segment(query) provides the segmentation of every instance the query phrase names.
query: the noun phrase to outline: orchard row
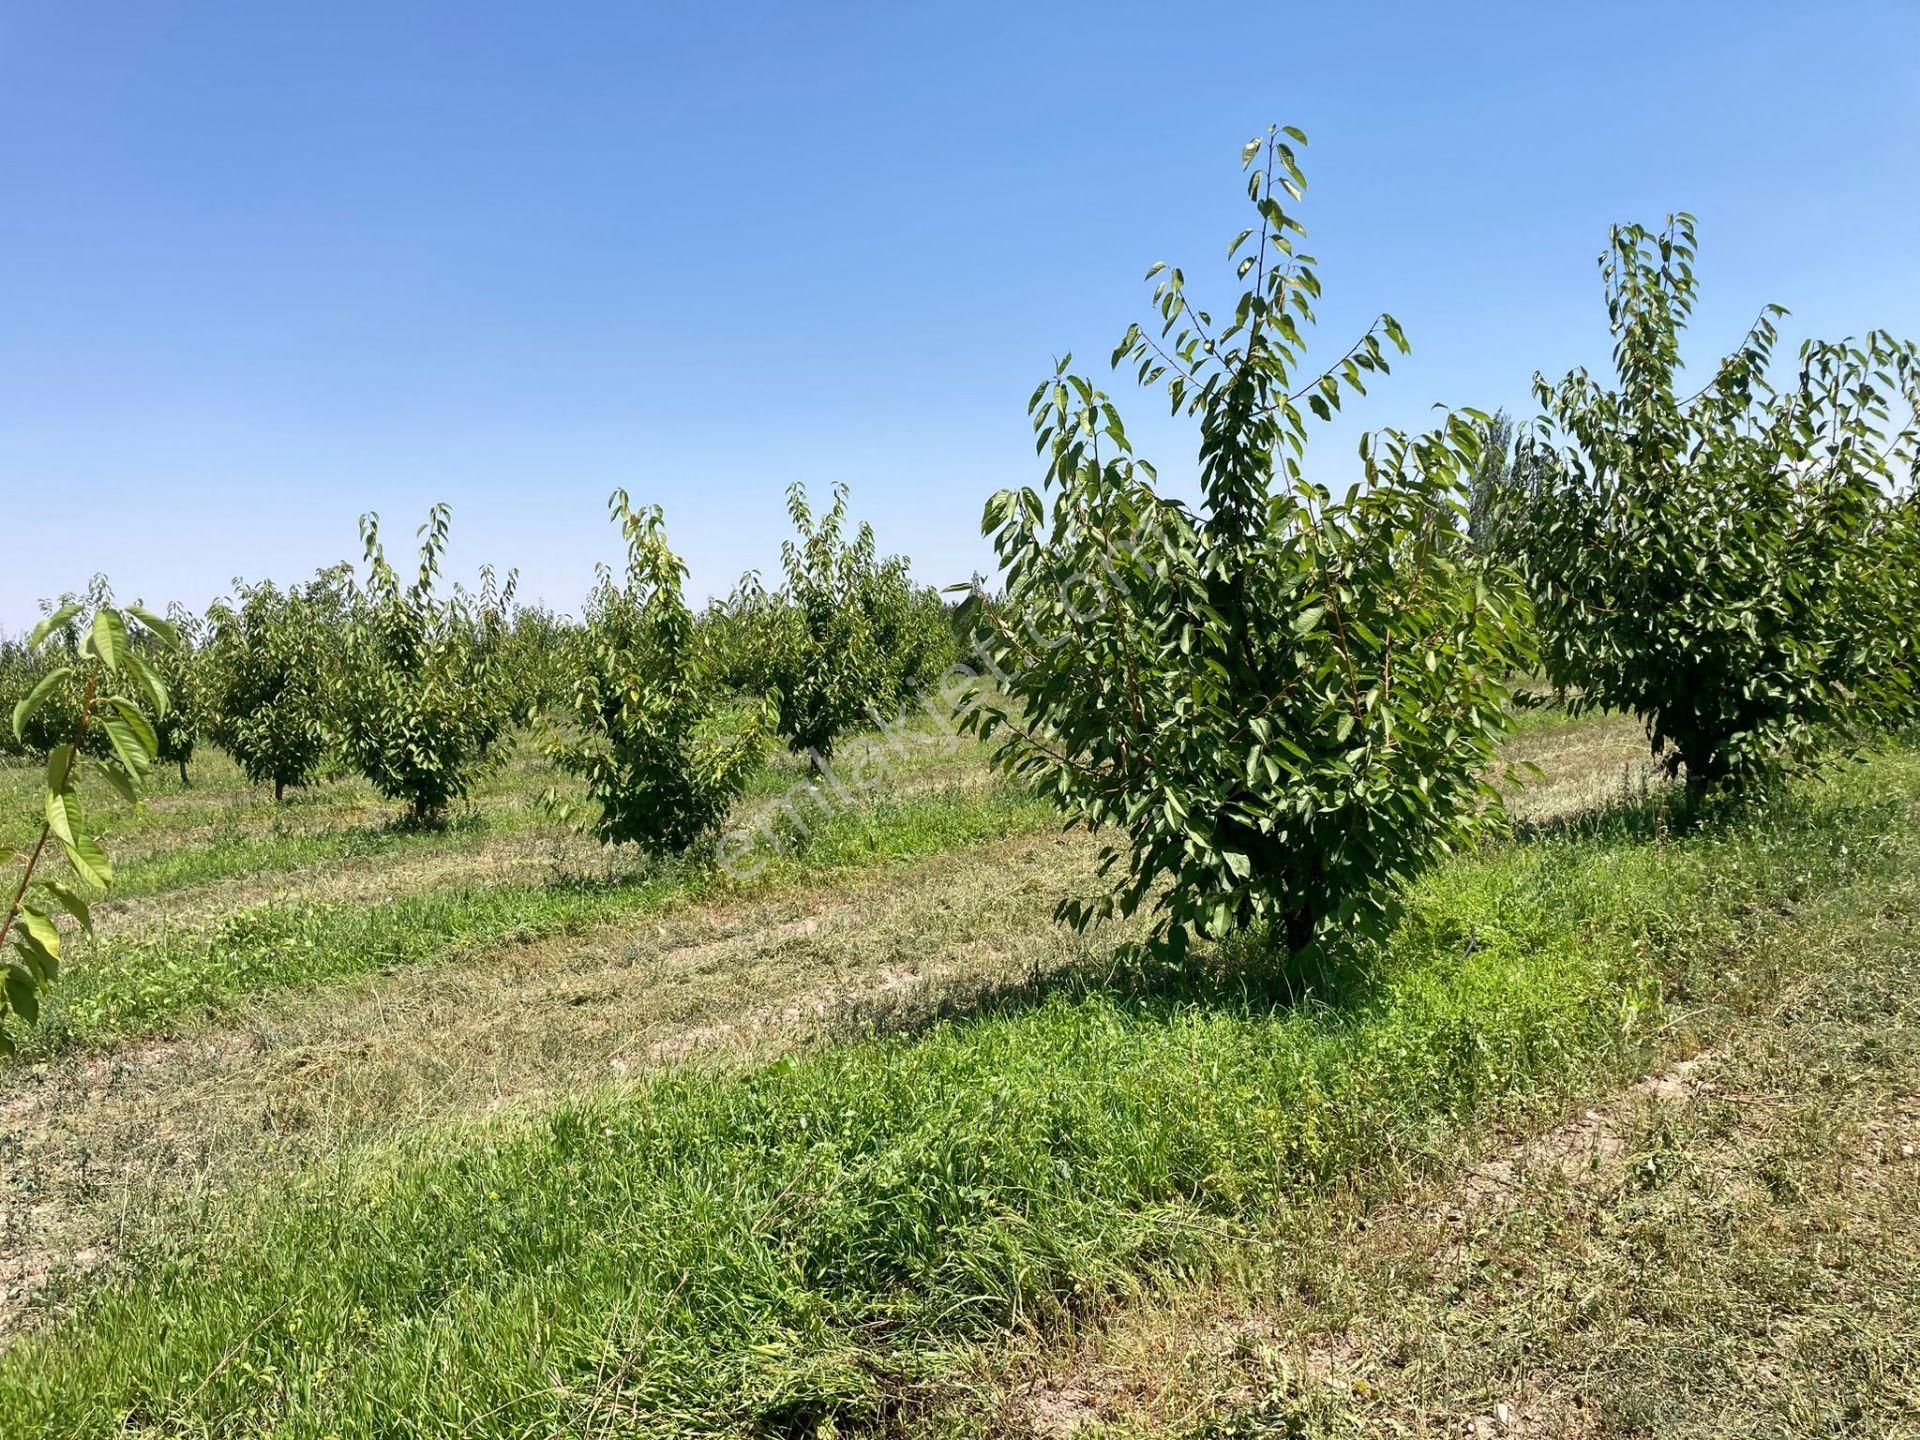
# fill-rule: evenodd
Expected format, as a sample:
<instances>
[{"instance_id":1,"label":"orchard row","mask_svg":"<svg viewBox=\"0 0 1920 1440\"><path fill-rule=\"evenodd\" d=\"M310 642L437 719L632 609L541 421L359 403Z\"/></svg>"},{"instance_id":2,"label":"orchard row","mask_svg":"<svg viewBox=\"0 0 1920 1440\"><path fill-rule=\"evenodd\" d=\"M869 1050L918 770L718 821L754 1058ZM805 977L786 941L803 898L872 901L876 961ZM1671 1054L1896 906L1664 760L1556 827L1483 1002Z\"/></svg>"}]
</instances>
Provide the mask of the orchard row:
<instances>
[{"instance_id":1,"label":"orchard row","mask_svg":"<svg viewBox=\"0 0 1920 1440\"><path fill-rule=\"evenodd\" d=\"M364 567L328 570L301 587L245 586L203 618L124 615L97 593L56 610L30 644L0 654L0 688L17 695L15 744L50 762L48 826L20 876L15 916L50 835L86 870L70 773L88 755L130 793L148 755L184 766L206 738L277 794L344 767L429 824L465 794L521 720L561 769L585 780L581 823L605 841L681 853L710 843L773 738L823 759L846 731L937 686L1006 770L1109 839L1104 894L1063 900L1060 918L1078 925L1151 906L1160 946L1251 931L1292 952L1388 918L1410 878L1502 816L1491 773L1499 741L1539 673L1571 706L1634 713L1690 803L1747 789L1920 719L1920 349L1886 334L1802 345L1792 365L1774 363L1780 307L1768 305L1734 351L1683 385L1680 341L1696 300L1694 220L1615 227L1601 260L1614 375L1534 379L1539 414L1521 427L1466 409L1419 434L1385 430L1362 439L1358 481L1337 491L1307 472L1307 437L1408 347L1388 314L1322 371L1303 368L1320 283L1294 209L1306 186L1290 128L1255 139L1242 154L1252 222L1229 247L1239 293L1216 312L1192 296L1183 271L1156 264L1153 320L1129 327L1112 357L1197 429L1201 503L1171 498L1130 442L1117 404L1064 360L1030 400L1044 483L993 495L983 518L1003 572L995 601L948 607L847 522L844 490L817 516L796 487L779 588L746 581L726 603L694 613L659 510L612 497L627 563L602 574L577 623L513 606L512 585L441 586L448 511L430 515L411 576L392 569L376 521L363 521ZM25 1011L46 967L29 953L8 979L12 1008ZM145 709L112 687L126 672L138 679Z\"/></svg>"},{"instance_id":2,"label":"orchard row","mask_svg":"<svg viewBox=\"0 0 1920 1440\"><path fill-rule=\"evenodd\" d=\"M177 768L184 785L196 747L209 742L229 752L252 782L285 792L343 772L362 775L417 823L432 823L469 791L510 731L536 720L539 739L590 768L592 743L630 687L608 650L645 649L629 669L699 695L702 716L727 711L744 737L782 739L798 752L830 755L835 739L876 711L889 713L944 667L956 649L950 610L936 592L913 586L902 558L878 556L870 526L849 530L844 489L817 519L797 487L788 499L798 535L784 548L785 583L770 593L750 574L732 596L696 615L684 609L679 561L662 547L657 510L640 515L617 496L614 516L637 547L627 576L602 574L578 621L515 603L515 578L483 566L478 590L440 583L451 512L437 505L421 528L415 571L403 577L389 561L377 517L363 518L364 566L337 565L302 584L242 583L201 617L172 606L164 635L134 620L127 648L163 686L168 703L151 721L156 759ZM0 749L37 760L76 734L85 702L93 616L112 602L103 578L86 594L47 604L49 621L33 642L0 640L0 703L21 722L0 736ZM109 756L113 739L90 725L82 750ZM683 611L685 633L658 634L672 608Z\"/></svg>"}]
</instances>

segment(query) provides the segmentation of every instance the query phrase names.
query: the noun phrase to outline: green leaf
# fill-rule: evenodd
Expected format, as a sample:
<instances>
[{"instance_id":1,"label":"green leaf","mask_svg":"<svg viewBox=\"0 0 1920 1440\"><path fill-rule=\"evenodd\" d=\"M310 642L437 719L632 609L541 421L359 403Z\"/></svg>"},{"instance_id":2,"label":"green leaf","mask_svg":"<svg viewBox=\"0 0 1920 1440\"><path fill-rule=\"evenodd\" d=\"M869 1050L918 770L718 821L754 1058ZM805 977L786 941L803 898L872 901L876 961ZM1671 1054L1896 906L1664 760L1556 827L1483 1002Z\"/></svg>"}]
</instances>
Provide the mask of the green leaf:
<instances>
[{"instance_id":1,"label":"green leaf","mask_svg":"<svg viewBox=\"0 0 1920 1440\"><path fill-rule=\"evenodd\" d=\"M87 932L92 930L90 907L84 898L70 887L59 882L43 880L38 882L39 886Z\"/></svg>"},{"instance_id":2,"label":"green leaf","mask_svg":"<svg viewBox=\"0 0 1920 1440\"><path fill-rule=\"evenodd\" d=\"M49 916L36 908L22 905L18 913L18 923L25 934L31 937L41 950L57 960L60 952L60 936L57 928Z\"/></svg>"},{"instance_id":3,"label":"green leaf","mask_svg":"<svg viewBox=\"0 0 1920 1440\"><path fill-rule=\"evenodd\" d=\"M158 674L143 656L138 651L129 651L126 656L127 665L150 700L156 716L165 716L170 708L170 700L166 686Z\"/></svg>"},{"instance_id":4,"label":"green leaf","mask_svg":"<svg viewBox=\"0 0 1920 1440\"><path fill-rule=\"evenodd\" d=\"M178 649L182 644L182 638L178 629L171 623L141 605L136 604L127 606L127 611L169 648Z\"/></svg>"},{"instance_id":5,"label":"green leaf","mask_svg":"<svg viewBox=\"0 0 1920 1440\"><path fill-rule=\"evenodd\" d=\"M30 634L26 643L29 650L36 650L47 637L65 626L80 613L83 607L78 604L67 604L43 619Z\"/></svg>"},{"instance_id":6,"label":"green leaf","mask_svg":"<svg viewBox=\"0 0 1920 1440\"><path fill-rule=\"evenodd\" d=\"M157 757L158 741L154 731L138 708L121 696L109 696L108 704L115 711L119 721L130 734L136 749L145 759ZM138 773L145 767L130 763L130 768ZM110 716L107 723L113 723Z\"/></svg>"},{"instance_id":7,"label":"green leaf","mask_svg":"<svg viewBox=\"0 0 1920 1440\"><path fill-rule=\"evenodd\" d=\"M77 796L70 787L62 790L49 790L46 795L45 816L50 832L64 845L77 844L83 821Z\"/></svg>"},{"instance_id":8,"label":"green leaf","mask_svg":"<svg viewBox=\"0 0 1920 1440\"><path fill-rule=\"evenodd\" d=\"M42 982L50 983L58 979L61 963L56 952L50 952L22 927L16 927L13 933L13 942L20 961Z\"/></svg>"},{"instance_id":9,"label":"green leaf","mask_svg":"<svg viewBox=\"0 0 1920 1440\"><path fill-rule=\"evenodd\" d=\"M131 806L138 807L142 799L138 781L126 771L116 758L96 758L94 763L99 772L119 797Z\"/></svg>"},{"instance_id":10,"label":"green leaf","mask_svg":"<svg viewBox=\"0 0 1920 1440\"><path fill-rule=\"evenodd\" d=\"M74 672L70 664L48 672L15 707L13 713L13 729L16 741L24 742L24 725L33 716L59 683Z\"/></svg>"},{"instance_id":11,"label":"green leaf","mask_svg":"<svg viewBox=\"0 0 1920 1440\"><path fill-rule=\"evenodd\" d=\"M111 672L118 673L129 649L128 634L124 619L117 610L109 606L103 606L95 613L90 632L93 652Z\"/></svg>"},{"instance_id":12,"label":"green leaf","mask_svg":"<svg viewBox=\"0 0 1920 1440\"><path fill-rule=\"evenodd\" d=\"M70 790L72 786L74 763L74 751L72 745L63 743L52 748L48 754L45 772L45 787L50 793Z\"/></svg>"},{"instance_id":13,"label":"green leaf","mask_svg":"<svg viewBox=\"0 0 1920 1440\"><path fill-rule=\"evenodd\" d=\"M138 778L145 775L151 764L151 754L143 745L138 735L124 720L114 716L105 716L100 721L101 729L107 734L116 755L130 776Z\"/></svg>"},{"instance_id":14,"label":"green leaf","mask_svg":"<svg viewBox=\"0 0 1920 1440\"><path fill-rule=\"evenodd\" d=\"M70 864L83 882L98 890L107 890L111 885L112 869L109 857L92 837L80 834L70 842L63 838L60 843Z\"/></svg>"},{"instance_id":15,"label":"green leaf","mask_svg":"<svg viewBox=\"0 0 1920 1440\"><path fill-rule=\"evenodd\" d=\"M30 1024L37 1022L39 1013L37 980L23 962L11 962L8 966L4 984L5 993L11 1008Z\"/></svg>"}]
</instances>

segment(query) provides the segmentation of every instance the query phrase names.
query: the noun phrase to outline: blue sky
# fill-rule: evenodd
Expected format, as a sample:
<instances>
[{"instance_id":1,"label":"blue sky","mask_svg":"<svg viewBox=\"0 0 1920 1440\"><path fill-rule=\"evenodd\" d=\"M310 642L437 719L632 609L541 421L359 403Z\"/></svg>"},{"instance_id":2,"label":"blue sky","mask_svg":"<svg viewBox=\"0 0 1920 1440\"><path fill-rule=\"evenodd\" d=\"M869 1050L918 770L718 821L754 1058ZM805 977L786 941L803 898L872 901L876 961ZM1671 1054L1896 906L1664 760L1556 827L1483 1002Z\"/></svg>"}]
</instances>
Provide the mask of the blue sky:
<instances>
[{"instance_id":1,"label":"blue sky","mask_svg":"<svg viewBox=\"0 0 1920 1440\"><path fill-rule=\"evenodd\" d=\"M603 502L615 484L663 505L700 597L777 562L786 484L848 482L882 542L938 584L988 565L978 514L992 489L1037 478L1023 402L1063 349L1100 369L1127 321L1145 313L1147 263L1181 262L1201 293L1226 289L1225 243L1243 223L1237 147L1272 120L1308 130L1306 222L1326 287L1320 347L1330 358L1381 308L1403 320L1415 354L1316 442L1314 472L1334 484L1351 474L1358 426L1424 423L1433 403L1524 406L1531 372L1604 361L1608 343L1594 262L1609 222L1694 209L1703 235L1696 357L1730 343L1765 299L1793 308L1788 335L1920 330L1920 3L1885 3L1162 5L195 5L0 6L0 628L24 629L40 598L106 570L121 597L204 605L235 577L289 579L356 552L355 516L375 508L402 534L439 498L454 505L453 570L519 565L525 596L570 609L616 547ZM1193 447L1156 399L1122 391L1136 441L1178 485Z\"/></svg>"}]
</instances>

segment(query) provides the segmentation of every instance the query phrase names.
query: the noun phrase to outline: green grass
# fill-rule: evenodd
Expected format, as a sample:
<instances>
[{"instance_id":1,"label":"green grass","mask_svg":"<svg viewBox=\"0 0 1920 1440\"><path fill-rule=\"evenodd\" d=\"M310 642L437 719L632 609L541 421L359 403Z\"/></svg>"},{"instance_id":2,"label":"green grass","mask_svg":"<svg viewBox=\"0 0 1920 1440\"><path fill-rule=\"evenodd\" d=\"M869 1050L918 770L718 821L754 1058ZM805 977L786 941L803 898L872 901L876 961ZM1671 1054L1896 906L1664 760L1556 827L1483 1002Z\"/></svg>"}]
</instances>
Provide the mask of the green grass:
<instances>
[{"instance_id":1,"label":"green grass","mask_svg":"<svg viewBox=\"0 0 1920 1440\"><path fill-rule=\"evenodd\" d=\"M119 902L231 880L280 875L338 860L393 855L456 854L481 839L570 835L569 828L548 813L541 798L550 787L572 796L578 785L552 768L529 739L524 739L481 777L471 799L454 807L446 827L422 830L405 826L402 813L357 778L334 779L290 792L287 801L275 805L264 789L249 786L226 756L210 749L193 763L198 778L192 788L181 788L171 771L158 770L149 785L155 802L135 811L123 806L90 771L81 787L89 814L102 826L110 853L120 853L111 897ZM870 759L891 789L977 760L982 751L974 742L940 745L927 722L907 728L905 741L889 751L864 734L846 741L840 767L852 780ZM19 766L0 773L0 839L19 848L30 843L40 824L40 769ZM805 759L771 751L744 788L743 808L772 800L807 778Z\"/></svg>"},{"instance_id":2,"label":"green grass","mask_svg":"<svg viewBox=\"0 0 1920 1440\"><path fill-rule=\"evenodd\" d=\"M840 810L783 853L768 852L768 863L749 881L731 880L717 869L697 864L666 864L606 883L572 877L551 884L474 886L405 895L373 905L295 900L247 907L208 923L103 941L71 961L46 1005L41 1026L21 1038L26 1058L78 1046L96 1046L220 1015L263 991L317 983L407 965L455 960L498 945L572 934L720 894L762 891L843 871L902 861L1057 823L1044 804L1001 789L973 792L936 791ZM198 865L197 852L183 852L181 866Z\"/></svg>"},{"instance_id":3,"label":"green grass","mask_svg":"<svg viewBox=\"0 0 1920 1440\"><path fill-rule=\"evenodd\" d=\"M809 1433L876 1421L1012 1325L1097 1306L1148 1277L1204 1271L1279 1204L1371 1170L1415 1167L1464 1127L1540 1111L1642 1064L1676 1004L1771 983L1750 968L1756 935L1777 930L1809 896L1863 893L1920 862L1920 764L1901 754L1797 790L1791 799L1673 838L1644 809L1461 860L1428 877L1390 938L1314 976L1277 973L1252 954L1190 969L1060 977L914 1036L875 1038L738 1076L685 1069L512 1128L473 1126L427 1135L402 1151L364 1152L211 1216L204 1234L153 1250L78 1300L74 1319L19 1343L0 1363L0 1430L24 1435L193 1434L290 1436Z\"/></svg>"},{"instance_id":4,"label":"green grass","mask_svg":"<svg viewBox=\"0 0 1920 1440\"><path fill-rule=\"evenodd\" d=\"M1209 1285L1161 1288L1068 1335L1014 1337L974 1385L910 1429L940 1440L1030 1433L1023 1417L1090 1440L1348 1440L1385 1435L1656 1436L1669 1440L1920 1433L1920 866L1905 874L1810 897L1751 945L1757 980L1771 954L1778 974L1727 1009L1670 1013L1669 1024L1692 1029L1648 1082L1577 1104L1539 1134L1476 1133L1461 1160L1372 1196L1336 1192L1290 1213L1285 1243L1251 1244Z\"/></svg>"},{"instance_id":5,"label":"green grass","mask_svg":"<svg viewBox=\"0 0 1920 1440\"><path fill-rule=\"evenodd\" d=\"M463 815L441 830L411 830L395 825L314 830L286 828L264 832L231 831L218 834L206 844L157 848L118 866L111 894L116 901L162 894L234 878L279 875L333 861L376 856L457 850L471 844L475 836L531 833L538 828L537 817L525 811Z\"/></svg>"},{"instance_id":6,"label":"green grass","mask_svg":"<svg viewBox=\"0 0 1920 1440\"><path fill-rule=\"evenodd\" d=\"M112 899L119 902L238 878L255 879L339 860L378 855L457 850L474 843L476 835L512 836L558 829L533 803L548 777L521 761L492 774L475 803L457 808L447 828L411 831L363 784L351 780L291 793L289 801L276 806L261 791L209 783L184 791L170 777L153 781L154 802L134 812L94 782L84 787L88 811L117 860ZM0 813L0 838L16 845L31 839L39 823L38 795L10 798Z\"/></svg>"}]
</instances>

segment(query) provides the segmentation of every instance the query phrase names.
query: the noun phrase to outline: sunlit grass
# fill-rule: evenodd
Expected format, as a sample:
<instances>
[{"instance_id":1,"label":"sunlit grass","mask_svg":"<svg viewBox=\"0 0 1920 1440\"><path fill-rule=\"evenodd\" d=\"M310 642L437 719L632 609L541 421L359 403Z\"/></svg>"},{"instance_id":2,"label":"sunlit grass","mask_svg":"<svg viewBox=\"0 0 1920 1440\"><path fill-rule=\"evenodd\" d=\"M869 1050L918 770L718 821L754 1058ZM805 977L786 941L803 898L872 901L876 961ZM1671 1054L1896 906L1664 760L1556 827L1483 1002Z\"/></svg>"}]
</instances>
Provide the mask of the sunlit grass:
<instances>
[{"instance_id":1,"label":"sunlit grass","mask_svg":"<svg viewBox=\"0 0 1920 1440\"><path fill-rule=\"evenodd\" d=\"M103 1435L143 1427L188 1434L425 1435L820 1433L822 1425L871 1422L1010 1323L1048 1323L1154 1276L1200 1270L1285 1199L1355 1175L1416 1165L1462 1126L1516 1116L1633 1068L1685 1006L1771 984L1752 940L1810 898L1860 893L1920 863L1920 764L1900 754L1678 833L1648 807L1459 859L1423 881L1391 937L1307 975L1277 971L1255 951L1176 972L1125 967L1048 980L916 1036L871 1039L737 1076L690 1070L595 1096L518 1127L455 1127L394 1151L362 1152L215 1216L207 1233L142 1256L53 1333L22 1340L0 1365L0 1422L10 1434Z\"/></svg>"},{"instance_id":2,"label":"sunlit grass","mask_svg":"<svg viewBox=\"0 0 1920 1440\"><path fill-rule=\"evenodd\" d=\"M606 880L571 874L536 883L454 885L375 902L290 899L254 905L207 922L139 931L79 951L52 992L39 1028L23 1037L26 1055L161 1031L174 1023L211 1017L260 992L415 964L447 962L491 947L575 933L709 897L749 893L913 858L1053 824L1053 813L1040 802L1001 789L927 792L843 807L815 818L808 833L757 853L754 874L740 879L703 860L632 866Z\"/></svg>"}]
</instances>

